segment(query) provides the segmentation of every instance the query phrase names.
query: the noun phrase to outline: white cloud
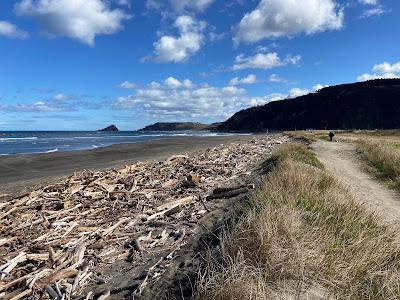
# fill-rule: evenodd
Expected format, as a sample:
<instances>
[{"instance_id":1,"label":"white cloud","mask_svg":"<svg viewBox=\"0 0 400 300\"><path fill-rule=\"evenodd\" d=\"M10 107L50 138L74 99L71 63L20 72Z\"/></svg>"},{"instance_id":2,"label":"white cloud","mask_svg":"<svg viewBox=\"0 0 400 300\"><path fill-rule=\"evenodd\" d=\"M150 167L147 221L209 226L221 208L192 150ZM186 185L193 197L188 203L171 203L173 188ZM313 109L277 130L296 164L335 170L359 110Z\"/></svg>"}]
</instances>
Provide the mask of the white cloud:
<instances>
[{"instance_id":1,"label":"white cloud","mask_svg":"<svg viewBox=\"0 0 400 300\"><path fill-rule=\"evenodd\" d=\"M357 77L357 81L359 82L371 80L380 79L387 79L400 78L400 76L396 74L392 73L380 74L374 74L366 73Z\"/></svg>"},{"instance_id":2,"label":"white cloud","mask_svg":"<svg viewBox=\"0 0 400 300\"><path fill-rule=\"evenodd\" d=\"M294 98L305 95L310 93L310 90L307 89L293 88L289 91L288 98Z\"/></svg>"},{"instance_id":3,"label":"white cloud","mask_svg":"<svg viewBox=\"0 0 400 300\"><path fill-rule=\"evenodd\" d=\"M205 85L199 85L198 87L188 88L179 81L170 80L166 79L163 85L159 85L150 84L147 88L137 89L135 94L125 97L120 97L114 101L113 106L116 109L129 109L134 110L149 117L160 119L172 117L176 120L183 120L189 118L197 118L204 117L225 119L237 111L252 105L251 99L244 89L232 86L220 87L212 87ZM182 84L178 87L178 81Z\"/></svg>"},{"instance_id":4,"label":"white cloud","mask_svg":"<svg viewBox=\"0 0 400 300\"><path fill-rule=\"evenodd\" d=\"M252 97L250 102L251 106L257 106L264 105L270 102L282 100L288 97L287 96L286 94L277 93L273 93L262 97Z\"/></svg>"},{"instance_id":5,"label":"white cloud","mask_svg":"<svg viewBox=\"0 0 400 300\"><path fill-rule=\"evenodd\" d=\"M183 84L184 87L189 89L193 88L193 84L191 80L187 79L185 79L182 84Z\"/></svg>"},{"instance_id":6,"label":"white cloud","mask_svg":"<svg viewBox=\"0 0 400 300\"><path fill-rule=\"evenodd\" d=\"M70 111L73 109L62 106L56 104L56 103L49 101L37 101L33 103L20 103L13 105L0 105L0 110L11 112L27 112L44 113L53 112Z\"/></svg>"},{"instance_id":7,"label":"white cloud","mask_svg":"<svg viewBox=\"0 0 400 300\"><path fill-rule=\"evenodd\" d=\"M213 87L205 83L196 85L192 84L190 88L186 87L184 81L180 81L173 77L169 77L161 84L156 82L152 82L144 88L139 88L131 95L124 97L118 97L112 104L112 108L120 110L131 110L138 114L157 120L173 120L175 121L193 119L198 120L199 118L224 120L238 111L249 107L263 105L269 102L297 97L317 90L321 85L316 85L312 90L296 88L290 90L287 94L279 93L273 93L265 96L253 97L249 95L245 89L235 86Z\"/></svg>"},{"instance_id":8,"label":"white cloud","mask_svg":"<svg viewBox=\"0 0 400 300\"><path fill-rule=\"evenodd\" d=\"M304 0L300 1L290 0L261 0L256 9L249 13L246 13L237 27L235 38L235 42L255 42L269 38L275 38L285 36L293 36L300 33L311 34L328 30L337 30L342 28L344 16L343 9L339 8L334 0Z\"/></svg>"},{"instance_id":9,"label":"white cloud","mask_svg":"<svg viewBox=\"0 0 400 300\"><path fill-rule=\"evenodd\" d=\"M35 100L37 101L26 102L28 101L23 101L12 104L0 105L0 111L11 112L30 112L39 113L62 112L66 112L77 111L79 108L96 109L106 104L105 102L98 102L94 103L88 100L87 96L66 95L62 93L59 93L52 96L45 98Z\"/></svg>"},{"instance_id":10,"label":"white cloud","mask_svg":"<svg viewBox=\"0 0 400 300\"><path fill-rule=\"evenodd\" d=\"M174 10L178 12L182 12L189 9L190 10L203 11L209 7L214 1L215 0L170 0L171 5L174 9Z\"/></svg>"},{"instance_id":11,"label":"white cloud","mask_svg":"<svg viewBox=\"0 0 400 300\"><path fill-rule=\"evenodd\" d=\"M25 39L29 37L28 33L20 29L15 25L9 22L5 21L0 21L0 36L2 36L10 38Z\"/></svg>"},{"instance_id":12,"label":"white cloud","mask_svg":"<svg viewBox=\"0 0 400 300\"><path fill-rule=\"evenodd\" d=\"M111 9L107 1L97 0L40 0L36 1L30 0L23 0L16 5L16 14L22 16L30 16L36 19L40 26L43 33L51 37L66 37L74 39L88 45L94 45L95 37L99 35L113 34L122 29L122 21L130 18L130 16L120 9Z\"/></svg>"},{"instance_id":13,"label":"white cloud","mask_svg":"<svg viewBox=\"0 0 400 300\"><path fill-rule=\"evenodd\" d=\"M384 8L379 6L379 7L368 9L363 12L361 16L361 18L367 18L375 16L378 16L383 14L387 12Z\"/></svg>"},{"instance_id":14,"label":"white cloud","mask_svg":"<svg viewBox=\"0 0 400 300\"><path fill-rule=\"evenodd\" d=\"M400 73L400 62L393 64L387 63L389 62L383 62L385 63L378 64L373 67L373 71L380 74L391 73Z\"/></svg>"},{"instance_id":15,"label":"white cloud","mask_svg":"<svg viewBox=\"0 0 400 300\"><path fill-rule=\"evenodd\" d=\"M69 98L69 97L61 93L59 94L58 94L54 96L53 95L53 99L57 101L61 101L68 100Z\"/></svg>"},{"instance_id":16,"label":"white cloud","mask_svg":"<svg viewBox=\"0 0 400 300\"><path fill-rule=\"evenodd\" d=\"M255 75L253 74L249 74L247 77L243 78L236 77L230 80L229 85L236 86L234 85L247 84L252 84L257 82L257 79Z\"/></svg>"},{"instance_id":17,"label":"white cloud","mask_svg":"<svg viewBox=\"0 0 400 300\"><path fill-rule=\"evenodd\" d=\"M313 87L313 91L316 92L317 92L324 88L329 87L329 85L326 85L318 84L314 86Z\"/></svg>"},{"instance_id":18,"label":"white cloud","mask_svg":"<svg viewBox=\"0 0 400 300\"><path fill-rule=\"evenodd\" d=\"M182 83L178 80L173 77L168 77L165 81L165 85L172 89L176 89L181 87L182 85Z\"/></svg>"},{"instance_id":19,"label":"white cloud","mask_svg":"<svg viewBox=\"0 0 400 300\"><path fill-rule=\"evenodd\" d=\"M392 64L391 64L387 62L382 62L384 63L374 65L373 70L372 68L373 73L365 73L357 77L357 81L361 82L362 81L372 80L377 79L383 79L400 78L400 62Z\"/></svg>"},{"instance_id":20,"label":"white cloud","mask_svg":"<svg viewBox=\"0 0 400 300\"><path fill-rule=\"evenodd\" d=\"M176 89L183 88L190 89L194 87L194 86L191 80L187 79L182 80L184 81L179 81L179 80L173 77L168 77L168 78L164 80L164 84L167 88L172 89ZM154 82L150 84L150 87L155 88L161 88L161 85L157 83L155 84Z\"/></svg>"},{"instance_id":21,"label":"white cloud","mask_svg":"<svg viewBox=\"0 0 400 300\"><path fill-rule=\"evenodd\" d=\"M369 6L363 11L363 12L360 17L363 18L367 18L377 16L379 16L385 13L387 13L391 10L387 10L384 6L380 5L378 0L359 0L358 2L363 5Z\"/></svg>"},{"instance_id":22,"label":"white cloud","mask_svg":"<svg viewBox=\"0 0 400 300\"><path fill-rule=\"evenodd\" d=\"M119 86L124 89L132 89L136 87L136 84L132 82L127 81L123 81L125 82L122 82Z\"/></svg>"},{"instance_id":23,"label":"white cloud","mask_svg":"<svg viewBox=\"0 0 400 300\"><path fill-rule=\"evenodd\" d=\"M240 70L248 68L257 69L270 69L290 64L296 64L300 61L301 57L300 55L294 56L289 55L285 59L281 59L275 51L271 53L259 53L253 56L246 57L242 54L235 58L235 63L233 67L234 70Z\"/></svg>"},{"instance_id":24,"label":"white cloud","mask_svg":"<svg viewBox=\"0 0 400 300\"><path fill-rule=\"evenodd\" d=\"M359 0L359 3L366 5L376 5L378 4L378 0Z\"/></svg>"},{"instance_id":25,"label":"white cloud","mask_svg":"<svg viewBox=\"0 0 400 300\"><path fill-rule=\"evenodd\" d=\"M203 32L206 26L205 22L195 20L193 17L185 15L178 17L175 22L175 27L178 28L180 35L177 37L167 35L163 36L154 44L156 60L162 62L182 62L187 60L192 55L199 51L204 41L204 36Z\"/></svg>"},{"instance_id":26,"label":"white cloud","mask_svg":"<svg viewBox=\"0 0 400 300\"><path fill-rule=\"evenodd\" d=\"M215 0L146 0L146 9L155 9L161 11L165 11L166 7L167 3L174 13L182 13L188 11L193 11L202 12L206 10Z\"/></svg>"},{"instance_id":27,"label":"white cloud","mask_svg":"<svg viewBox=\"0 0 400 300\"><path fill-rule=\"evenodd\" d=\"M273 75L270 75L269 80L270 82L281 83L285 83L289 81L280 77L276 74L272 74Z\"/></svg>"},{"instance_id":28,"label":"white cloud","mask_svg":"<svg viewBox=\"0 0 400 300\"><path fill-rule=\"evenodd\" d=\"M130 0L115 0L117 4L121 6L125 6L129 8L131 7L131 5Z\"/></svg>"}]
</instances>

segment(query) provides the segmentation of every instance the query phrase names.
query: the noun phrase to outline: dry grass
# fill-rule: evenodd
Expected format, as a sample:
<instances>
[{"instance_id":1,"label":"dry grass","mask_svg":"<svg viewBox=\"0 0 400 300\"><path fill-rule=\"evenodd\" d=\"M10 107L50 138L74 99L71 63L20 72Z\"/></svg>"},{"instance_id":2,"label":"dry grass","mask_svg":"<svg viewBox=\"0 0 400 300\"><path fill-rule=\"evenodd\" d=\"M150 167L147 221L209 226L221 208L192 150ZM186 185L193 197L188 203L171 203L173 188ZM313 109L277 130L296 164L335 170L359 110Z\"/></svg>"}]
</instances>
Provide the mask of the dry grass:
<instances>
[{"instance_id":1,"label":"dry grass","mask_svg":"<svg viewBox=\"0 0 400 300\"><path fill-rule=\"evenodd\" d=\"M239 221L226 231L221 239L220 257L212 259L206 273L199 281L196 299L302 299L314 297L320 299L400 299L400 252L391 232L377 223L374 216L366 213L362 207L355 203L349 192L315 162L316 158L304 146L297 144L285 146L274 160L276 166L268 176L264 186L252 198L252 205L248 212L242 215Z\"/></svg>"},{"instance_id":2,"label":"dry grass","mask_svg":"<svg viewBox=\"0 0 400 300\"><path fill-rule=\"evenodd\" d=\"M316 131L296 131L286 132L286 134L294 139L294 140L302 142L307 144L308 145L314 142L318 139L329 141L329 132L331 131L322 130L318 130ZM336 132L335 130L335 135L336 135L342 132Z\"/></svg>"},{"instance_id":3,"label":"dry grass","mask_svg":"<svg viewBox=\"0 0 400 300\"><path fill-rule=\"evenodd\" d=\"M372 139L359 139L356 144L357 151L361 154L361 156L367 163L370 167L370 171L372 171L378 178L382 179L391 187L400 190L400 143L392 141L376 141Z\"/></svg>"}]
</instances>

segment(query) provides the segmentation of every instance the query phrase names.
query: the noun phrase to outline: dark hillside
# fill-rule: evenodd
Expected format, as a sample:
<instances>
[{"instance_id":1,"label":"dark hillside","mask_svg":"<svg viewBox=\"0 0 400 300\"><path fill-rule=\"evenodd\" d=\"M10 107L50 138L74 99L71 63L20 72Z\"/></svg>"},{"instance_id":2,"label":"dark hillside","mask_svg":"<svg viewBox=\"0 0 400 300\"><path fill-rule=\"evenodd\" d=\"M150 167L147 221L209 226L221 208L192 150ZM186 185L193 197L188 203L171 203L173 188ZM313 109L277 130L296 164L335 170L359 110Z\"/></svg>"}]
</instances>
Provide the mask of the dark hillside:
<instances>
[{"instance_id":1,"label":"dark hillside","mask_svg":"<svg viewBox=\"0 0 400 300\"><path fill-rule=\"evenodd\" d=\"M219 130L226 131L254 131L277 130L326 129L389 129L400 128L400 79L385 79L327 87L318 92L295 98L272 102L263 106L246 109L238 112L219 126Z\"/></svg>"}]
</instances>

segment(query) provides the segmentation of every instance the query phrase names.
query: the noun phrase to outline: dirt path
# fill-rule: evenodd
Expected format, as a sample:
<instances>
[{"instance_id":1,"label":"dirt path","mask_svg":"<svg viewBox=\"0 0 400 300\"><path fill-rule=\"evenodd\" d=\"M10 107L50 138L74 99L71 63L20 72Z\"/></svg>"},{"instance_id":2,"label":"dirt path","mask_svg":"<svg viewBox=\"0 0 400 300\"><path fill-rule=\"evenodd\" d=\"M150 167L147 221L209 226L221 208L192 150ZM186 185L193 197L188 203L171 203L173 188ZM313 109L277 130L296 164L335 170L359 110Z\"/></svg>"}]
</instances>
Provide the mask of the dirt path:
<instances>
[{"instance_id":1,"label":"dirt path","mask_svg":"<svg viewBox=\"0 0 400 300\"><path fill-rule=\"evenodd\" d=\"M338 142L334 143L325 141L319 141L313 144L313 148L321 162L325 165L327 169L332 173L349 188L357 200L365 204L366 207L376 212L383 221L396 231L400 230L400 195L386 187L363 170L361 163L357 157L354 148L350 143Z\"/></svg>"}]
</instances>

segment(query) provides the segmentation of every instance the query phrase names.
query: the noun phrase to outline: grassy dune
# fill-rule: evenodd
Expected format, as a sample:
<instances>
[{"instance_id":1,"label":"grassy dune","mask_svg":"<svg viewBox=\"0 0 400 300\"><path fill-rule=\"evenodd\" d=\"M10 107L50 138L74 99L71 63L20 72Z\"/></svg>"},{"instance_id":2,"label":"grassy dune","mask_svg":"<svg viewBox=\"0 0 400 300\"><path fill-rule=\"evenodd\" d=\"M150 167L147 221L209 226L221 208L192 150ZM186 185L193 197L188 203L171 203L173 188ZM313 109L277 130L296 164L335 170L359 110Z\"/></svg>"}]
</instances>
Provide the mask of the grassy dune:
<instances>
[{"instance_id":1,"label":"grassy dune","mask_svg":"<svg viewBox=\"0 0 400 300\"><path fill-rule=\"evenodd\" d=\"M365 139L359 139L356 143L356 149L361 154L361 158L368 164L369 170L379 178L383 180L391 187L400 190L400 142L390 141L380 141L372 139Z\"/></svg>"},{"instance_id":2,"label":"grassy dune","mask_svg":"<svg viewBox=\"0 0 400 300\"><path fill-rule=\"evenodd\" d=\"M300 144L292 144L286 146L269 161L274 165L263 186L253 195L249 209L222 235L219 257L209 257L209 265L205 273L201 276L197 289L196 299L287 299L313 297L340 299L398 299L400 295L400 252L391 233L383 226L378 225L374 216L367 213L360 205L356 204L349 192L324 170L322 165L310 151Z\"/></svg>"}]
</instances>

